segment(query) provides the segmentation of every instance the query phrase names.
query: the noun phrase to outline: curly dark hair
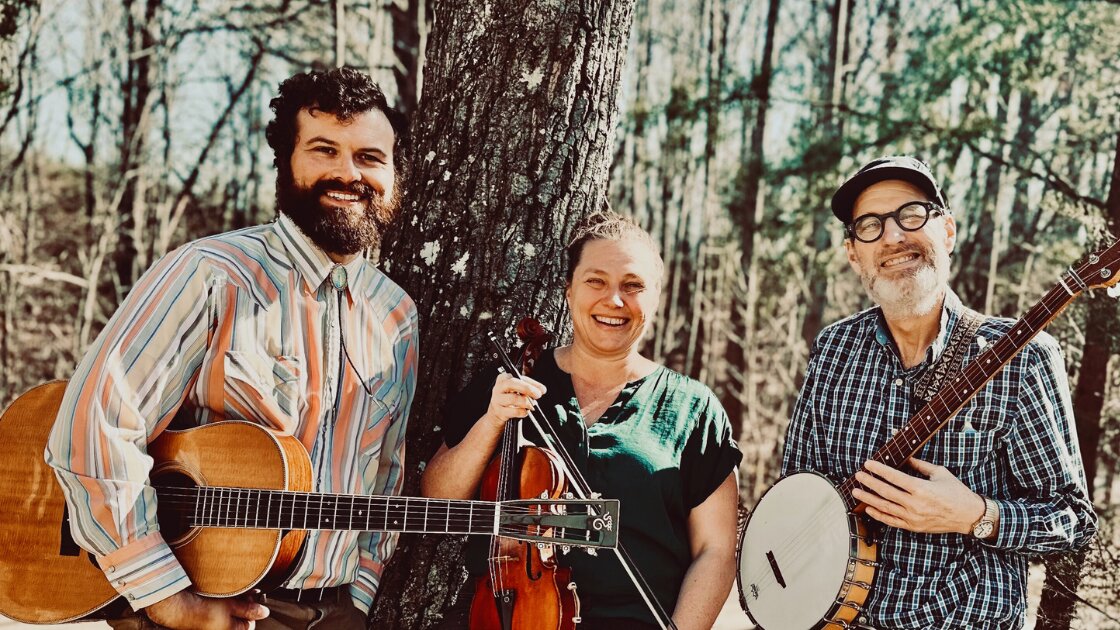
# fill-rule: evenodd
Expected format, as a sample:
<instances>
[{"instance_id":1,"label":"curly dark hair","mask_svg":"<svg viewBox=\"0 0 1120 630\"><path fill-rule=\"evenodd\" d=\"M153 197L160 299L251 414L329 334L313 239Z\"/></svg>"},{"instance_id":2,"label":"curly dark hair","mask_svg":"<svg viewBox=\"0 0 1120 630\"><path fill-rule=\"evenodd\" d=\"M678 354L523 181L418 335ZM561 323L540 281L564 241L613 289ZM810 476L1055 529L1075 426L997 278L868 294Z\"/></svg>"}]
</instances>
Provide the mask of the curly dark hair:
<instances>
[{"instance_id":1,"label":"curly dark hair","mask_svg":"<svg viewBox=\"0 0 1120 630\"><path fill-rule=\"evenodd\" d=\"M365 73L352 67L341 67L328 70L296 74L281 83L276 97L269 102L275 115L266 128L266 138L274 153L274 164L281 173L287 172L295 145L297 128L296 122L299 111L310 108L331 114L343 121L347 121L360 114L376 109L382 111L388 119L394 131L393 161L395 170L399 173L406 164L408 145L406 117L389 106L386 97L378 85Z\"/></svg>"}]
</instances>

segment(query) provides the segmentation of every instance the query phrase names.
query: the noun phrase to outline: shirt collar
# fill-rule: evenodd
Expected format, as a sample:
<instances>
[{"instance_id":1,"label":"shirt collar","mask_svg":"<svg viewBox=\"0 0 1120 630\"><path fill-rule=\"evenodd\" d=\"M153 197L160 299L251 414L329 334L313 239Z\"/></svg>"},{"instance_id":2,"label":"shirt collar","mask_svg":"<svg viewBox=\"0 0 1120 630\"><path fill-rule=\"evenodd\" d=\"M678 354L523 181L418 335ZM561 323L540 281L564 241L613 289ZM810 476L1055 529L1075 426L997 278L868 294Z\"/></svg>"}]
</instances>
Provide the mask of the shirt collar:
<instances>
[{"instance_id":1,"label":"shirt collar","mask_svg":"<svg viewBox=\"0 0 1120 630\"><path fill-rule=\"evenodd\" d=\"M330 273L337 264L329 258L325 251L313 242L285 214L281 213L278 219L273 225L275 231L287 250L297 272L304 281L309 291L314 292L325 282L329 282ZM348 280L347 293L354 284L363 266L364 258L359 256L343 266L347 269Z\"/></svg>"},{"instance_id":2,"label":"shirt collar","mask_svg":"<svg viewBox=\"0 0 1120 630\"><path fill-rule=\"evenodd\" d=\"M947 288L943 302L938 334L927 351L926 362L932 362L938 360L945 349L950 335L959 320L963 309L963 305L958 296L951 289ZM877 315L874 319L874 338L880 345L893 350L892 339L881 310L877 308Z\"/></svg>"}]
</instances>

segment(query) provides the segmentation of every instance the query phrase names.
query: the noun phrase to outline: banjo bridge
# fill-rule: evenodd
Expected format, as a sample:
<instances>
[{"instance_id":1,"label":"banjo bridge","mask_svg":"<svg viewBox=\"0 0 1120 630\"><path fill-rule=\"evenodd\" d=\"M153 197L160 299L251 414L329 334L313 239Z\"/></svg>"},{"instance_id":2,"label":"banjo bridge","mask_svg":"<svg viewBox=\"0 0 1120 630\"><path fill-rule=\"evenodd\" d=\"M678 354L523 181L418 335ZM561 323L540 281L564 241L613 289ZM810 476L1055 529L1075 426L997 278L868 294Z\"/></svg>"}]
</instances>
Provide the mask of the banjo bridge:
<instances>
[{"instance_id":1,"label":"banjo bridge","mask_svg":"<svg viewBox=\"0 0 1120 630\"><path fill-rule=\"evenodd\" d=\"M772 551L768 551L766 555L775 578L777 582L782 588L786 588L786 583L779 568L774 555Z\"/></svg>"}]
</instances>

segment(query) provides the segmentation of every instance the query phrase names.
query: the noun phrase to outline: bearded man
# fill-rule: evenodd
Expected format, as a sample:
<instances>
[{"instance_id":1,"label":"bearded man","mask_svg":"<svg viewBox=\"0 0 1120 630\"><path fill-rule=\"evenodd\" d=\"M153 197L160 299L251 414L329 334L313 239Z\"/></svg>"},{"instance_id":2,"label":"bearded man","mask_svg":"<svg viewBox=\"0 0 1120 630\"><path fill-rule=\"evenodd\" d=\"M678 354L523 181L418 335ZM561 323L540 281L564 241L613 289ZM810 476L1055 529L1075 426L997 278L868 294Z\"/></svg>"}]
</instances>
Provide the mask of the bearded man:
<instances>
[{"instance_id":1,"label":"bearded man","mask_svg":"<svg viewBox=\"0 0 1120 630\"><path fill-rule=\"evenodd\" d=\"M1096 531L1096 517L1087 492L1072 415L1070 394L1059 346L1051 336L1041 333L940 430L903 472L870 460L872 455L929 399L924 387L940 370L957 368L949 357L956 355L962 366L1010 329L1012 320L984 317L965 308L948 285L950 258L957 236L955 221L927 165L913 157L891 156L869 162L834 193L831 210L845 226L847 258L876 306L825 328L814 341L807 373L787 435L782 472L817 471L838 482L854 474L863 487L852 494L867 506L866 515L879 523L879 566L870 600L858 620L862 627L885 629L1020 629L1025 622L1028 556L1068 551L1083 547Z\"/></svg>"},{"instance_id":2,"label":"bearded man","mask_svg":"<svg viewBox=\"0 0 1120 630\"><path fill-rule=\"evenodd\" d=\"M159 530L156 495L148 480L152 462L145 449L164 429L185 429L223 420L250 421L299 439L310 455L316 492L366 495L399 493L403 483L405 428L414 392L418 353L417 310L408 295L360 254L374 245L398 208L398 174L404 158L405 123L370 77L350 68L292 76L281 84L266 135L275 157L279 217L275 222L193 241L162 257L139 281L86 354L69 385L45 454L66 495L74 540L91 552L122 599L110 624L116 628L366 628L365 617L396 542L395 534L311 530L293 571L281 589L258 597L208 599L190 593L190 580Z\"/></svg>"}]
</instances>

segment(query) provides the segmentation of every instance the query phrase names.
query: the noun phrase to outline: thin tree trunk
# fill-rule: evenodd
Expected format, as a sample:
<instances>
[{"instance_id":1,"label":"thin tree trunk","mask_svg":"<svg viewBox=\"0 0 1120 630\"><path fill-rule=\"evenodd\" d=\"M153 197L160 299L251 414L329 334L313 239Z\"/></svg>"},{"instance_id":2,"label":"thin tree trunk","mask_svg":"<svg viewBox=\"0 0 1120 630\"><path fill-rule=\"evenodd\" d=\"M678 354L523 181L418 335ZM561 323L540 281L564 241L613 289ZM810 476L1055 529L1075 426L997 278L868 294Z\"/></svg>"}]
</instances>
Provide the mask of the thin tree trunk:
<instances>
[{"instance_id":1,"label":"thin tree trunk","mask_svg":"<svg viewBox=\"0 0 1120 630\"><path fill-rule=\"evenodd\" d=\"M829 103L822 113L820 127L825 138L815 146L823 155L815 158L817 171L833 172L841 159L843 127L837 111L844 101L846 63L849 56L850 12L850 0L834 0L831 9L831 28L828 60L824 68L824 80L821 92ZM809 206L812 210L812 233L809 245L808 284L810 295L806 296L806 316L802 323L801 334L807 352L822 327L830 274L825 267L826 253L831 250L832 215L826 208L826 200L832 191L824 189L820 183L826 179L815 175L808 183Z\"/></svg>"},{"instance_id":2,"label":"thin tree trunk","mask_svg":"<svg viewBox=\"0 0 1120 630\"><path fill-rule=\"evenodd\" d=\"M749 345L754 337L754 310L759 293L757 283L762 277L754 267L756 256L755 248L758 240L757 227L763 213L761 189L765 168L764 142L773 72L773 51L781 0L769 0L762 55L758 73L751 80L751 90L754 118L752 122L749 147L744 147L744 165L741 176L742 183L735 202L729 210L738 228L740 249L740 264L744 275L748 280L748 303L745 308L739 308L737 299L729 315L728 325L733 339L738 339L739 343L728 343L725 352L729 373L740 375L740 379L728 378L727 390L721 399L737 432L749 413L742 402L754 398L749 390L756 385L749 376L748 357L752 356ZM744 127L749 123L744 111Z\"/></svg>"},{"instance_id":3,"label":"thin tree trunk","mask_svg":"<svg viewBox=\"0 0 1120 630\"><path fill-rule=\"evenodd\" d=\"M415 145L398 229L386 238L384 269L418 302L422 329L421 372L408 432L408 466L404 493L416 495L423 464L441 444L440 417L444 402L486 358L484 332L507 334L518 318L532 314L557 332L565 328L563 250L577 223L604 204L617 115L616 100L632 18L633 0L602 0L579 3L501 0L485 4L435 1L424 94L412 128ZM373 627L418 629L431 626L455 598L462 579L461 538L404 536L382 581L373 616Z\"/></svg>"},{"instance_id":4,"label":"thin tree trunk","mask_svg":"<svg viewBox=\"0 0 1120 630\"><path fill-rule=\"evenodd\" d=\"M119 298L123 297L131 287L139 272L138 250L144 229L144 189L137 172L143 162L143 155L147 148L148 120L154 81L153 64L155 49L159 42L154 31L160 23L156 19L162 0L145 0L142 9L134 8L139 2L126 2L124 6L126 60L120 87L123 100L123 109L121 117L121 141L117 171L120 186L124 186L124 195L117 209L121 218L114 261Z\"/></svg>"}]
</instances>

